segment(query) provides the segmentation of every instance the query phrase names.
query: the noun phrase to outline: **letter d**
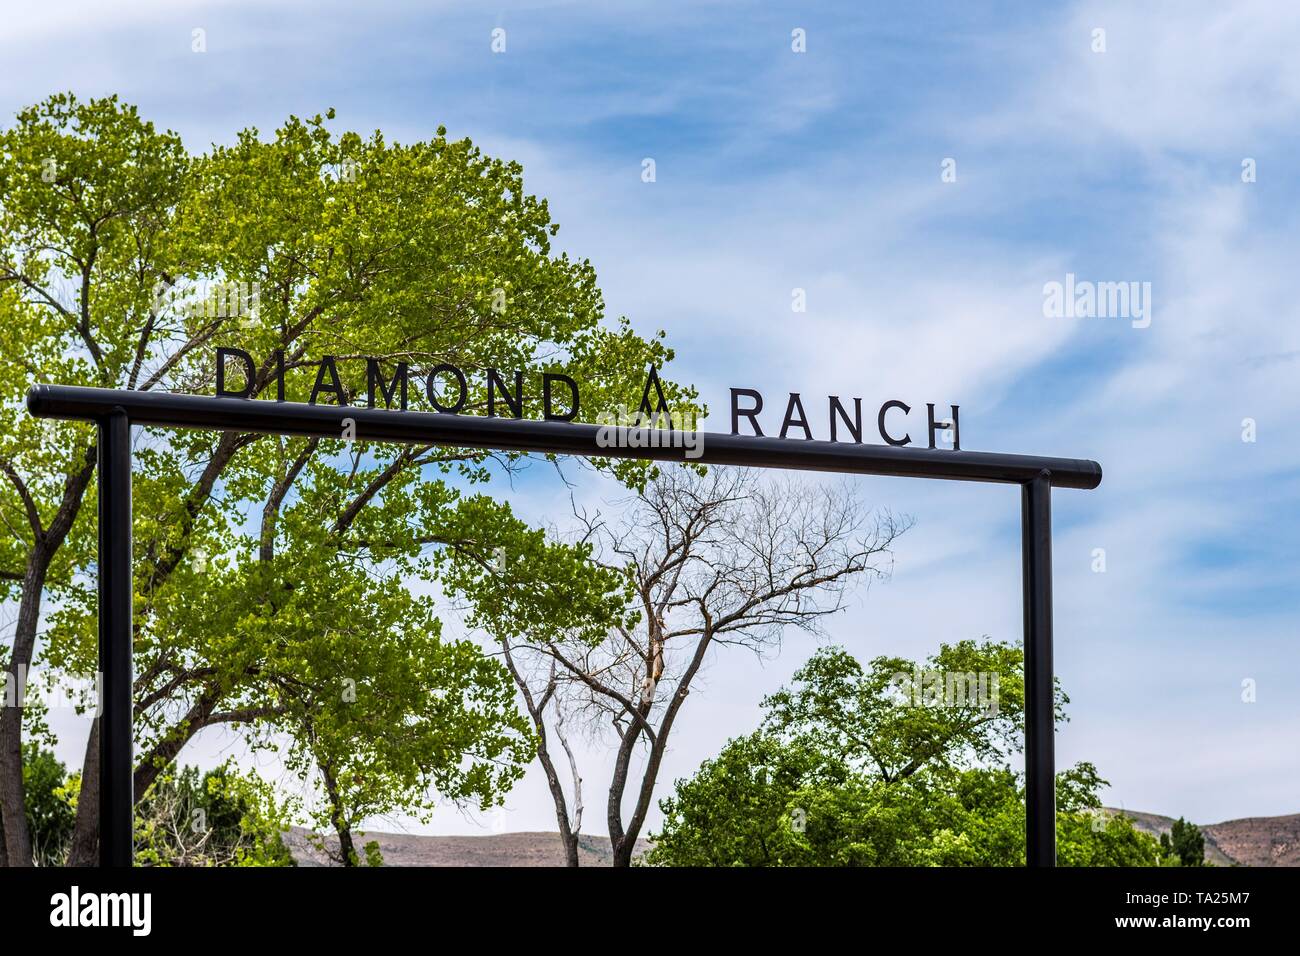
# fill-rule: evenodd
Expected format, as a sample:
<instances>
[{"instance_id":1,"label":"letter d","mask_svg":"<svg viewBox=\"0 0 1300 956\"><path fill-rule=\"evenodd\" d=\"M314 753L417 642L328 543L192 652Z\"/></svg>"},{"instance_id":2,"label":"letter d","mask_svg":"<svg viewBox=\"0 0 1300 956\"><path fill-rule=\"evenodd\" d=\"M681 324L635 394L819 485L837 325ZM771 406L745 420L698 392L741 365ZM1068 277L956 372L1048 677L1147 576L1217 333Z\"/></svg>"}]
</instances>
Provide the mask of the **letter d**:
<instances>
[{"instance_id":1,"label":"letter d","mask_svg":"<svg viewBox=\"0 0 1300 956\"><path fill-rule=\"evenodd\" d=\"M255 366L252 356L247 352L239 348L217 347L217 366L216 393L217 397L234 397L246 399L251 397L255 386ZM245 384L242 390L236 391L226 389L226 357L236 357L243 363L245 371Z\"/></svg>"}]
</instances>

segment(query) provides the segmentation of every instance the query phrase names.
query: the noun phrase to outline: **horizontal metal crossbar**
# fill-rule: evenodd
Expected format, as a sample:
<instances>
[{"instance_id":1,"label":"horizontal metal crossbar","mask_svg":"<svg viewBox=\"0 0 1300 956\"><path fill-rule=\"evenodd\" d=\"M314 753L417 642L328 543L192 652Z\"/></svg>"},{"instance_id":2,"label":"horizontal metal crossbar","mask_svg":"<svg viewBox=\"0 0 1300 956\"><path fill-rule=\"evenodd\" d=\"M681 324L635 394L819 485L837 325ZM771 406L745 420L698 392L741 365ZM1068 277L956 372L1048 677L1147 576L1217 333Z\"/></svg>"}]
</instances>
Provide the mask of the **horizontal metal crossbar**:
<instances>
[{"instance_id":1,"label":"horizontal metal crossbar","mask_svg":"<svg viewBox=\"0 0 1300 956\"><path fill-rule=\"evenodd\" d=\"M236 398L37 384L26 397L29 411L36 417L98 421L120 408L135 425L340 437L347 419L352 420L354 440L479 447L497 450L662 460L689 460L701 463L892 476L1025 484L1046 472L1053 487L1091 489L1099 486L1103 471L1096 461L920 447L858 444L704 432L694 436L700 455L686 459L682 444L667 431L648 433L636 447L613 441L617 427L559 421L529 420L362 407L344 407Z\"/></svg>"}]
</instances>

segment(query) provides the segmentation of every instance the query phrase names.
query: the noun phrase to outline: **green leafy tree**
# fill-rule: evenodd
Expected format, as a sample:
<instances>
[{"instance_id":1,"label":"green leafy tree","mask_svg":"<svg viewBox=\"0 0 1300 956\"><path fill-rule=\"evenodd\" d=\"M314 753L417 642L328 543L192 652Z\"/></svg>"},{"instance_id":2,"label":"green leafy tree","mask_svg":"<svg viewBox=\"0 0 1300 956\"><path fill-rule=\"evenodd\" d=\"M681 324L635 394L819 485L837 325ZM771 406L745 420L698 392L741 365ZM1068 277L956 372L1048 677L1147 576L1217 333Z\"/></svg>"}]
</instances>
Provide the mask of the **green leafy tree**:
<instances>
[{"instance_id":1,"label":"green leafy tree","mask_svg":"<svg viewBox=\"0 0 1300 956\"><path fill-rule=\"evenodd\" d=\"M418 816L434 807L436 797L487 808L519 778L533 754L532 737L516 706L513 684L498 662L484 655L472 641L444 641L431 599L412 596L395 577L376 583L358 570L336 564L330 577L317 573L299 581L280 614L301 623L302 631L286 640L283 623L272 627L278 644L292 647L296 656L277 664L277 683L268 691L277 716L264 723L269 730L289 730L287 748L274 733L263 738L263 746L286 750L286 765L306 778L318 773L324 800L314 818L318 828L332 830L338 838L340 862L352 866L359 858L351 834L362 819L400 810ZM333 603L348 610L327 632L319 632L312 608Z\"/></svg>"},{"instance_id":2,"label":"green leafy tree","mask_svg":"<svg viewBox=\"0 0 1300 956\"><path fill-rule=\"evenodd\" d=\"M283 839L293 811L292 803L278 800L272 787L254 773L241 773L229 762L204 774L191 765L159 777L136 807L135 835L136 861L139 865L166 866L291 866L295 863Z\"/></svg>"},{"instance_id":3,"label":"green leafy tree","mask_svg":"<svg viewBox=\"0 0 1300 956\"><path fill-rule=\"evenodd\" d=\"M682 866L774 866L792 864L804 856L795 830L806 823L804 806L791 819L792 797L828 769L820 757L796 744L787 744L762 731L731 740L717 757L706 761L691 779L676 781L675 794L659 803L669 822L654 838L654 845L644 860L655 864Z\"/></svg>"},{"instance_id":4,"label":"green leafy tree","mask_svg":"<svg viewBox=\"0 0 1300 956\"><path fill-rule=\"evenodd\" d=\"M6 516L1 574L6 598L19 603L7 678L16 686L32 663L42 599L47 589L57 593L89 559L93 524L77 521L93 477L95 458L91 428L78 425L51 427L27 417L21 399L26 387L38 380L107 385L127 380L152 275L177 268L164 240L190 163L177 136L158 133L133 110L108 99L82 104L66 94L19 113L15 126L0 135L0 355L0 385L5 399L0 414L0 506ZM22 811L22 707L0 710L0 802L9 864L30 865L33 847ZM154 262L146 272L136 267L144 255Z\"/></svg>"},{"instance_id":5,"label":"green leafy tree","mask_svg":"<svg viewBox=\"0 0 1300 956\"><path fill-rule=\"evenodd\" d=\"M113 97L85 102L63 93L22 112L0 139L0 507L7 518L0 550L0 582L19 607L9 668L13 678L32 664L43 600L54 597L42 663L80 675L95 671L93 429L34 420L22 409L25 390L40 381L166 391L211 391L216 344L243 348L256 358L250 387L255 400L275 396L276 350L284 355L286 399L306 401L328 354L355 359L328 400L350 405L368 402L367 356L387 381L405 364L414 377L447 362L471 374L466 413L485 412L484 370L524 370L525 408L536 410L542 373L562 367L582 384L584 411L637 401L647 369L673 357L661 337L641 339L625 321L607 323L593 268L551 249L556 231L545 202L525 192L521 168L444 135L407 145L328 129L334 114L287 121L267 139L252 129L198 157ZM428 607L413 608L405 591L513 542L499 539L510 509L459 490L523 466L520 456L429 446L387 446L330 439L144 430L135 440L134 506L137 799L143 796L195 734L208 727L236 728L260 738L280 731L295 737L291 753L330 755L343 745L321 735L370 733L373 748L391 702L359 696L347 720L329 701L345 661L359 687L379 665L409 696L395 705L425 729L436 686L414 690L423 665L364 659L351 645L371 637L342 624L358 608L347 600L374 601L381 642L397 642L401 613L426 630L419 652L440 640ZM508 761L525 759L517 727L504 713L493 668L452 647L433 657L458 701L443 701L440 719L470 728L418 739L377 778L413 794L412 766L436 751L428 776L475 800L498 799L515 772L467 771L475 782L458 791L461 753ZM0 807L9 864L32 860L20 780L23 709L6 707L0 717ZM87 741L70 863L95 859L98 723ZM386 801L374 789L339 797L345 818ZM597 462L633 485L646 479L644 462ZM546 602L518 610L539 621L569 592L559 576ZM340 786L370 787L374 779L347 773ZM691 393L666 382L671 401L691 402ZM411 407L428 407L417 381L409 390Z\"/></svg>"},{"instance_id":6,"label":"green leafy tree","mask_svg":"<svg viewBox=\"0 0 1300 956\"><path fill-rule=\"evenodd\" d=\"M55 757L54 753L33 740L24 743L24 761L23 768L27 824L32 837L35 860L42 865L56 865L62 861L71 836L75 819L75 785L70 787L65 766Z\"/></svg>"},{"instance_id":7,"label":"green leafy tree","mask_svg":"<svg viewBox=\"0 0 1300 956\"><path fill-rule=\"evenodd\" d=\"M1020 649L1002 643L965 641L944 646L923 665L892 657L877 657L865 668L839 647L822 649L796 674L791 684L763 701L767 715L759 731L733 741L660 804L665 820L644 863L674 866L1020 866L1025 860L1025 797L1022 778L1005 763L1022 743L1023 692ZM1070 866L1157 865L1160 847L1122 816L1102 814L1098 791L1106 785L1091 764L1081 763L1057 775L1058 863ZM980 694L974 700L928 699L924 675L978 675L998 675L996 703ZM1067 698L1057 689L1058 718Z\"/></svg>"},{"instance_id":8,"label":"green leafy tree","mask_svg":"<svg viewBox=\"0 0 1300 956\"><path fill-rule=\"evenodd\" d=\"M1171 825L1171 832L1160 834L1160 844L1163 854L1178 865L1186 867L1206 866L1204 836L1199 827L1180 818Z\"/></svg>"},{"instance_id":9,"label":"green leafy tree","mask_svg":"<svg viewBox=\"0 0 1300 956\"><path fill-rule=\"evenodd\" d=\"M1024 724L1024 688L1020 648L1005 644L967 640L941 646L939 652L921 664L898 657L881 656L870 661L867 668L840 647L820 649L796 674L791 686L778 691L763 703L769 714L764 725L769 731L800 739L819 752L838 756L855 768L871 772L887 783L907 778L928 767L955 769L1000 758L1021 744ZM1067 700L1058 683L1054 691L1057 720L1063 720Z\"/></svg>"}]
</instances>

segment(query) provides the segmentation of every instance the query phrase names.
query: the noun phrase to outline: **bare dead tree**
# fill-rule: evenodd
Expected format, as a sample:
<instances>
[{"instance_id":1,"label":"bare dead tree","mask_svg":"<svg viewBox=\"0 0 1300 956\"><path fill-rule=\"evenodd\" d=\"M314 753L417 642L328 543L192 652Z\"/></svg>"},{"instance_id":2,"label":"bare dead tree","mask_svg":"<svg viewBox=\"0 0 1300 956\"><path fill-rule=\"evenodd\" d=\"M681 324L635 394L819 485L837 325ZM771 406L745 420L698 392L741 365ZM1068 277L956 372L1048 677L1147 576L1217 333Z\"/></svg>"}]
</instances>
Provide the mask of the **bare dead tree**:
<instances>
[{"instance_id":1,"label":"bare dead tree","mask_svg":"<svg viewBox=\"0 0 1300 956\"><path fill-rule=\"evenodd\" d=\"M617 753L607 795L606 822L615 866L629 866L648 813L668 741L692 686L714 646L739 646L760 654L776 650L787 627L817 633L825 617L841 609L849 586L889 575L892 565L891 545L911 521L863 508L848 484L826 485L762 478L753 471L719 468L703 474L683 466L664 469L612 524L580 514L590 540L598 541L598 561L626 569L633 583L639 622L633 627L619 626L595 647L580 640L506 644L505 655L541 739L539 754L549 782L569 865L576 865L582 784L567 741L558 734L567 718L577 717L595 734L613 730ZM547 740L547 705L557 714L551 725L571 760L575 808L572 817Z\"/></svg>"},{"instance_id":2,"label":"bare dead tree","mask_svg":"<svg viewBox=\"0 0 1300 956\"><path fill-rule=\"evenodd\" d=\"M517 662L518 652L509 637L501 639L505 662L518 687L537 734L537 757L543 768L556 810L558 826L567 866L579 866L578 845L583 809L581 779L572 749L563 733L564 714L559 708L556 692L560 684L557 675L558 662L552 657L549 661L549 670L538 691L536 675L525 672ZM556 703L555 734L567 756L570 764L574 806L571 813L550 746L546 717L547 705Z\"/></svg>"}]
</instances>

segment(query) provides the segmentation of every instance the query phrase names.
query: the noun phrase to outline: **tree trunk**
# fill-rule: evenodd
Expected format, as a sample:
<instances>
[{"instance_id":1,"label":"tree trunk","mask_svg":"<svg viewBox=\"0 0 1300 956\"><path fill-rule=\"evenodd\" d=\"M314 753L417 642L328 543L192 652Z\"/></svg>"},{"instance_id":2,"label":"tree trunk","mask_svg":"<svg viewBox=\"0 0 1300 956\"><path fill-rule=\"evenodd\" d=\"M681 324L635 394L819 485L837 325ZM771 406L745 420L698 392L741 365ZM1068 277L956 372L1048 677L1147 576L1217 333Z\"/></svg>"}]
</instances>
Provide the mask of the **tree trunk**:
<instances>
[{"instance_id":1,"label":"tree trunk","mask_svg":"<svg viewBox=\"0 0 1300 956\"><path fill-rule=\"evenodd\" d=\"M340 853L342 865L346 867L353 867L359 865L350 828L342 819L333 814L336 832L339 840Z\"/></svg>"},{"instance_id":2,"label":"tree trunk","mask_svg":"<svg viewBox=\"0 0 1300 956\"><path fill-rule=\"evenodd\" d=\"M558 779L554 791L558 795L556 806L561 828L561 835L566 855L566 865L575 868L579 866L578 845L583 812L582 781L575 756L563 732L563 718L557 705L557 715L556 736L560 741L569 762L574 794L574 812L571 824L564 803L563 790L558 788Z\"/></svg>"},{"instance_id":3,"label":"tree trunk","mask_svg":"<svg viewBox=\"0 0 1300 956\"><path fill-rule=\"evenodd\" d=\"M347 867L357 866L358 862L351 830L342 807L342 801L335 777L328 763L318 759L318 763L330 804L330 821L336 832L339 842L340 864Z\"/></svg>"},{"instance_id":4,"label":"tree trunk","mask_svg":"<svg viewBox=\"0 0 1300 956\"><path fill-rule=\"evenodd\" d=\"M571 827L567 811L565 796L553 761L547 748L544 730L540 724L535 724L539 731L538 759L542 764L555 807L559 834L565 856L565 866L572 867L579 867L577 835Z\"/></svg>"},{"instance_id":5,"label":"tree trunk","mask_svg":"<svg viewBox=\"0 0 1300 956\"><path fill-rule=\"evenodd\" d=\"M669 702L650 749L637 793L637 801L625 829L622 818L622 802L626 787L632 750L641 732L641 723L635 723L630 726L620 745L609 796L608 816L613 857L612 865L616 867L630 867L638 836L644 824L653 796L653 790L676 716L689 694L689 687L703 662L713 634L712 623L706 622L704 633L698 641L691 661L684 673L677 690ZM638 709L643 718L648 718L654 698L644 696Z\"/></svg>"},{"instance_id":6,"label":"tree trunk","mask_svg":"<svg viewBox=\"0 0 1300 956\"><path fill-rule=\"evenodd\" d=\"M67 862L67 866L92 866L97 865L99 800L99 718L95 718L92 722L84 760L76 819Z\"/></svg>"},{"instance_id":7,"label":"tree trunk","mask_svg":"<svg viewBox=\"0 0 1300 956\"><path fill-rule=\"evenodd\" d=\"M635 837L625 837L614 849L611 865L616 868L630 868L635 844Z\"/></svg>"},{"instance_id":8,"label":"tree trunk","mask_svg":"<svg viewBox=\"0 0 1300 956\"><path fill-rule=\"evenodd\" d=\"M7 866L34 866L31 838L25 812L25 794L22 772L22 732L23 708L19 705L25 692L24 684L32 661L43 591L51 554L39 540L30 554L22 585L22 594L16 623L13 650L8 662L7 687L13 690L15 706L0 706L0 815L3 819Z\"/></svg>"},{"instance_id":9,"label":"tree trunk","mask_svg":"<svg viewBox=\"0 0 1300 956\"><path fill-rule=\"evenodd\" d=\"M578 849L578 834L574 832L570 831L561 835L565 856L565 867L578 868L580 864Z\"/></svg>"},{"instance_id":10,"label":"tree trunk","mask_svg":"<svg viewBox=\"0 0 1300 956\"><path fill-rule=\"evenodd\" d=\"M537 756L543 767L555 809L566 867L579 868L578 843L582 812L581 781L573 754L562 732L563 717L558 718L557 735L568 756L575 788L575 808L574 823L570 823L565 794L549 750L547 730L544 718L544 709L555 689L554 662L549 684L539 704L528 684L516 666L509 640L503 638L502 643L505 662L523 698L538 737Z\"/></svg>"},{"instance_id":11,"label":"tree trunk","mask_svg":"<svg viewBox=\"0 0 1300 956\"><path fill-rule=\"evenodd\" d=\"M607 807L607 822L614 867L630 866L631 854L622 821L622 802L628 778L631 757L635 742L642 732L641 724L633 721L622 736L608 794ZM643 718L648 715L649 708L642 704L641 709Z\"/></svg>"}]
</instances>

